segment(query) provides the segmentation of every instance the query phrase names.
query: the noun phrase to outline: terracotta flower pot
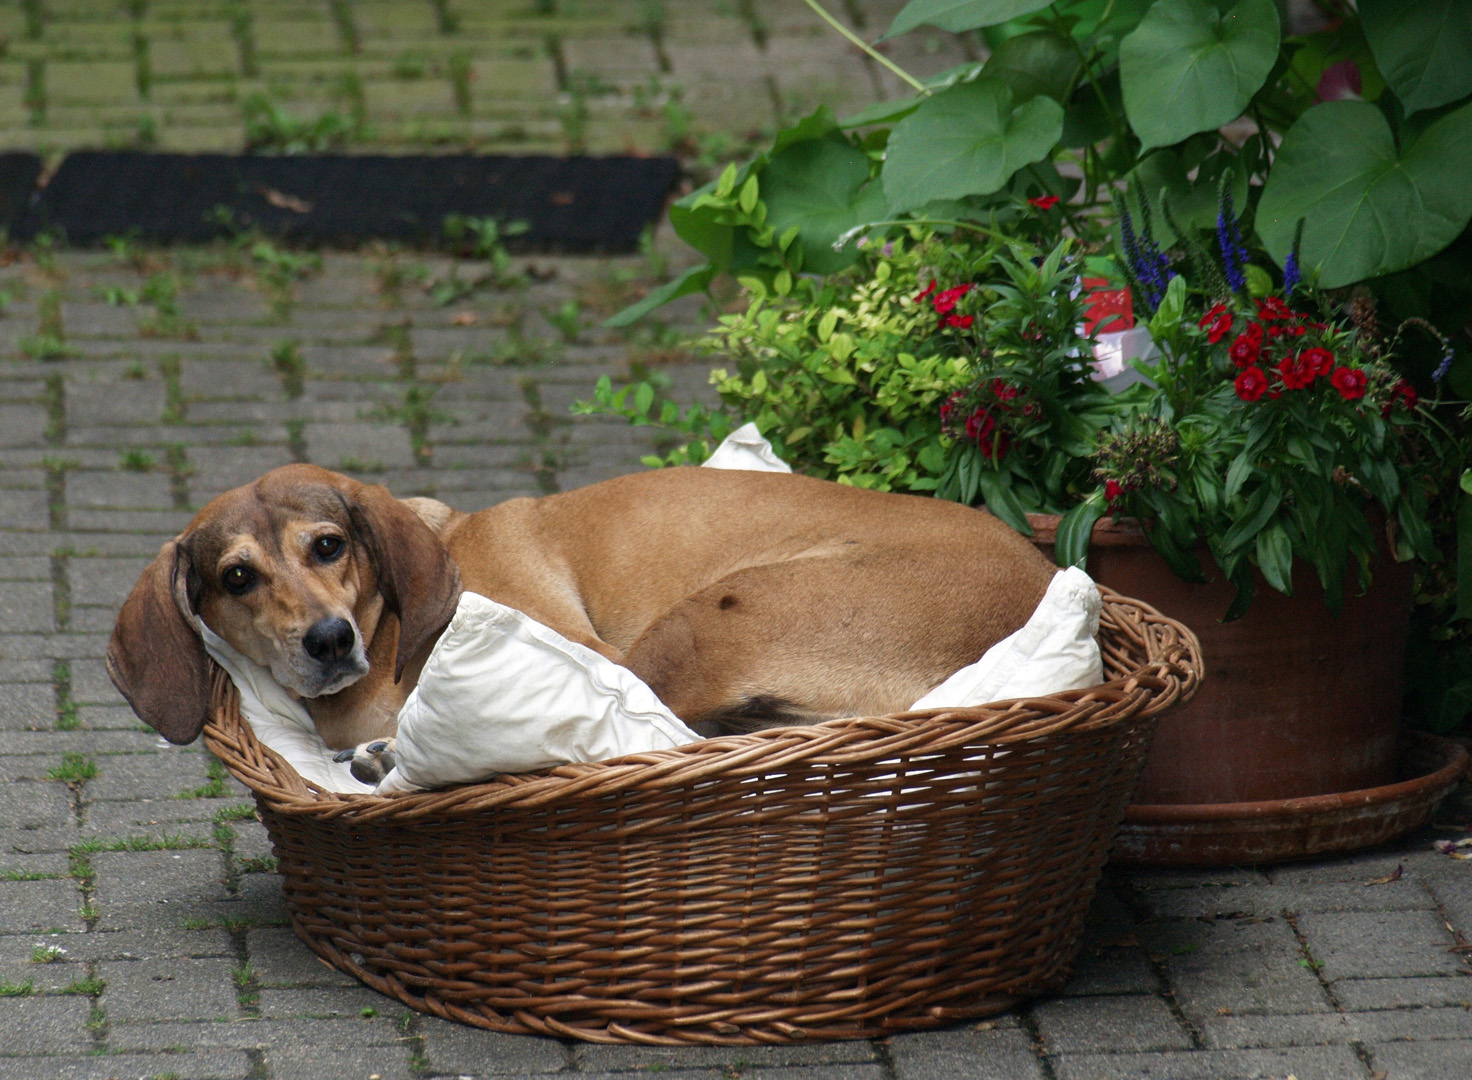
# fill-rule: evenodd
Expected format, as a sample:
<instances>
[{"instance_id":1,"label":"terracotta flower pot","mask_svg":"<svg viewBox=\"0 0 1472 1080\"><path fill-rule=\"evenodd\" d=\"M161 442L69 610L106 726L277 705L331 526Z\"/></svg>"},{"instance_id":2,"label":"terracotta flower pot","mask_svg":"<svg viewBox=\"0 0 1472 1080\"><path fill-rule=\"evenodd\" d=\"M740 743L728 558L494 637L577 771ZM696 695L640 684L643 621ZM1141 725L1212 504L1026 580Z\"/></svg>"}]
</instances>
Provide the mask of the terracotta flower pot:
<instances>
[{"instance_id":1,"label":"terracotta flower pot","mask_svg":"<svg viewBox=\"0 0 1472 1080\"><path fill-rule=\"evenodd\" d=\"M1424 824L1467 767L1467 755L1453 744L1430 736L1402 737L1399 727L1412 576L1408 566L1383 559L1365 596L1348 596L1339 617L1330 614L1313 571L1295 566L1293 598L1285 597L1259 580L1251 607L1243 619L1223 623L1234 590L1222 579L1195 585L1174 575L1137 526L1105 520L1093 532L1088 570L1097 581L1151 604L1191 628L1200 638L1205 671L1201 689L1190 703L1162 717L1112 857L1118 861L1147 865L1199 865L1279 861L1350 850L1377 843ZM1057 517L1034 516L1035 542L1051 556Z\"/></svg>"},{"instance_id":2,"label":"terracotta flower pot","mask_svg":"<svg viewBox=\"0 0 1472 1080\"><path fill-rule=\"evenodd\" d=\"M1395 781L1406 639L1411 602L1411 573L1406 565L1382 559L1365 596L1348 595L1339 618L1329 612L1313 569L1295 564L1292 597L1283 596L1259 578L1247 615L1229 624L1221 621L1235 592L1219 572L1206 585L1187 582L1173 574L1137 525L1105 519L1093 531L1088 570L1098 582L1147 602L1189 626L1200 637L1207 676L1194 701L1162 718L1133 801L1147 804L1244 802L1295 798L1374 787ZM1035 541L1050 554L1057 518L1034 517ZM1212 573L1209 555L1201 563Z\"/></svg>"}]
</instances>

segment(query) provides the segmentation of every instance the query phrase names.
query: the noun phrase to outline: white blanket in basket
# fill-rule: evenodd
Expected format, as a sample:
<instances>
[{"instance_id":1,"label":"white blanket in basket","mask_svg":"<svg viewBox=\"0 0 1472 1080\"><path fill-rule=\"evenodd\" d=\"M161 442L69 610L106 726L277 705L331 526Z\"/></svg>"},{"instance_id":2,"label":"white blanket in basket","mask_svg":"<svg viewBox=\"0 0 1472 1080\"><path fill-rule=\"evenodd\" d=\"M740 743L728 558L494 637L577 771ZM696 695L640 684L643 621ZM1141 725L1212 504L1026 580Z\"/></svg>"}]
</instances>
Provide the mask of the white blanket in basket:
<instances>
[{"instance_id":1,"label":"white blanket in basket","mask_svg":"<svg viewBox=\"0 0 1472 1080\"><path fill-rule=\"evenodd\" d=\"M287 759L305 779L338 793L405 792L485 779L504 772L530 771L570 762L592 762L639 752L672 748L700 738L666 708L649 687L630 671L523 614L476 593L464 592L451 623L434 648L398 720L398 766L374 789L357 781L320 741L305 709L256 665L198 622L208 652L227 669L240 691L243 715L261 741ZM915 708L959 707L1089 687L1102 682L1102 662L1096 639L1101 601L1097 588L1083 571L1073 568L1057 573L1028 624L913 704ZM707 466L788 471L753 425L746 425L722 444Z\"/></svg>"}]
</instances>

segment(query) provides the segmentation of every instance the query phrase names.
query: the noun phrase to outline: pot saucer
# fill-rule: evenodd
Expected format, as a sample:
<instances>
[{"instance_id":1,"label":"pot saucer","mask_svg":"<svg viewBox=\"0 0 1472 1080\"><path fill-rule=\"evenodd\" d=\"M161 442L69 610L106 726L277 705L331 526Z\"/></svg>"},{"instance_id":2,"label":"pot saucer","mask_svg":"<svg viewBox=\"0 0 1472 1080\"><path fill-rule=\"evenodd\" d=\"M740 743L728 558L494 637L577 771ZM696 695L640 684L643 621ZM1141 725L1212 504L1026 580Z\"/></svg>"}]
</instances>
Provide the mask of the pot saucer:
<instances>
[{"instance_id":1,"label":"pot saucer","mask_svg":"<svg viewBox=\"0 0 1472 1080\"><path fill-rule=\"evenodd\" d=\"M1123 825L1117 833L1110 858L1116 865L1169 867L1270 863L1328 855L1379 844L1424 825L1440 802L1454 789L1469 767L1469 752L1453 741L1417 732L1407 732L1401 743L1399 765L1400 781L1389 785L1318 796L1258 802L1203 804L1135 804L1128 807Z\"/></svg>"}]
</instances>

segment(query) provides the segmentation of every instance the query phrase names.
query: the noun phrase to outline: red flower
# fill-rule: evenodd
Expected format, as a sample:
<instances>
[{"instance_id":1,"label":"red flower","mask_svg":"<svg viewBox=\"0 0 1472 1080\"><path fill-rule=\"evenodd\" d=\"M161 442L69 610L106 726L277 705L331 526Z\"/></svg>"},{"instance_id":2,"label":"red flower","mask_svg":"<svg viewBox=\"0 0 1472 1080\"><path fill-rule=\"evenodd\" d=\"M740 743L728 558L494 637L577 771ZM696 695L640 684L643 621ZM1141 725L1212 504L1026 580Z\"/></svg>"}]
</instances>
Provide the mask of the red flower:
<instances>
[{"instance_id":1,"label":"red flower","mask_svg":"<svg viewBox=\"0 0 1472 1080\"><path fill-rule=\"evenodd\" d=\"M1245 368L1256 364L1259 358L1263 334L1262 324L1252 323L1244 333L1238 335L1229 350L1230 357L1238 368Z\"/></svg>"},{"instance_id":2,"label":"red flower","mask_svg":"<svg viewBox=\"0 0 1472 1080\"><path fill-rule=\"evenodd\" d=\"M1264 372L1258 366L1250 366L1241 372L1234 381L1234 388L1240 399L1249 402L1254 402L1261 398L1268 388L1268 381Z\"/></svg>"},{"instance_id":3,"label":"red flower","mask_svg":"<svg viewBox=\"0 0 1472 1080\"><path fill-rule=\"evenodd\" d=\"M1361 370L1342 366L1334 369L1330 377L1331 383L1339 392L1345 400L1357 400L1363 397L1366 391L1367 375Z\"/></svg>"},{"instance_id":4,"label":"red flower","mask_svg":"<svg viewBox=\"0 0 1472 1080\"><path fill-rule=\"evenodd\" d=\"M1220 316L1211 326L1208 332L1208 340L1211 344L1215 344L1222 340L1231 330L1233 323L1233 317L1229 312Z\"/></svg>"},{"instance_id":5,"label":"red flower","mask_svg":"<svg viewBox=\"0 0 1472 1080\"><path fill-rule=\"evenodd\" d=\"M978 408L967 421L966 430L967 435L975 440L983 458L1000 460L1008 450L1011 436L1003 429L999 430L994 417L983 408Z\"/></svg>"},{"instance_id":6,"label":"red flower","mask_svg":"<svg viewBox=\"0 0 1472 1080\"><path fill-rule=\"evenodd\" d=\"M1315 376L1328 376L1333 369L1334 363L1334 355L1328 350L1321 347L1313 347L1299 353L1300 360L1310 365Z\"/></svg>"},{"instance_id":7,"label":"red flower","mask_svg":"<svg viewBox=\"0 0 1472 1080\"><path fill-rule=\"evenodd\" d=\"M1388 417L1398 401L1402 401L1407 409L1415 409L1419 402L1419 397L1413 385L1402 379L1393 389L1389 399L1382 408L1382 417Z\"/></svg>"},{"instance_id":8,"label":"red flower","mask_svg":"<svg viewBox=\"0 0 1472 1080\"><path fill-rule=\"evenodd\" d=\"M1198 322L1198 328L1205 329L1211 324L1215 322L1223 313L1227 312L1227 305L1224 303L1218 303L1211 308Z\"/></svg>"},{"instance_id":9,"label":"red flower","mask_svg":"<svg viewBox=\"0 0 1472 1080\"><path fill-rule=\"evenodd\" d=\"M968 315L962 316L951 314L944 317L942 321L943 326L962 328L968 328L974 323L974 316Z\"/></svg>"},{"instance_id":10,"label":"red flower","mask_svg":"<svg viewBox=\"0 0 1472 1080\"><path fill-rule=\"evenodd\" d=\"M993 380L992 387L993 392L1001 401L1010 401L1016 398L1019 394L1019 389L1007 383L1001 379L999 378Z\"/></svg>"},{"instance_id":11,"label":"red flower","mask_svg":"<svg viewBox=\"0 0 1472 1080\"><path fill-rule=\"evenodd\" d=\"M1309 387L1315 379L1314 366L1300 355L1290 356L1286 357L1277 364L1277 369L1281 376L1285 389L1292 390L1303 389Z\"/></svg>"},{"instance_id":12,"label":"red flower","mask_svg":"<svg viewBox=\"0 0 1472 1080\"><path fill-rule=\"evenodd\" d=\"M1281 298L1269 296L1258 300L1257 305L1259 316L1265 320L1273 320L1288 319L1294 315Z\"/></svg>"},{"instance_id":13,"label":"red flower","mask_svg":"<svg viewBox=\"0 0 1472 1080\"><path fill-rule=\"evenodd\" d=\"M1123 494L1124 490L1123 486L1116 480L1110 479L1106 481L1104 488L1104 494L1107 502L1112 504L1115 501Z\"/></svg>"},{"instance_id":14,"label":"red flower","mask_svg":"<svg viewBox=\"0 0 1472 1080\"><path fill-rule=\"evenodd\" d=\"M1032 198L1027 200L1030 205L1041 210L1048 210L1053 208L1060 200L1056 195L1050 194Z\"/></svg>"},{"instance_id":15,"label":"red flower","mask_svg":"<svg viewBox=\"0 0 1472 1080\"><path fill-rule=\"evenodd\" d=\"M930 296L937 289L937 282L933 278L928 287L913 298L913 301L917 303Z\"/></svg>"},{"instance_id":16,"label":"red flower","mask_svg":"<svg viewBox=\"0 0 1472 1080\"><path fill-rule=\"evenodd\" d=\"M972 284L963 284L941 292L934 296L932 303L936 313L945 314L951 312L960 298L972 289Z\"/></svg>"}]
</instances>

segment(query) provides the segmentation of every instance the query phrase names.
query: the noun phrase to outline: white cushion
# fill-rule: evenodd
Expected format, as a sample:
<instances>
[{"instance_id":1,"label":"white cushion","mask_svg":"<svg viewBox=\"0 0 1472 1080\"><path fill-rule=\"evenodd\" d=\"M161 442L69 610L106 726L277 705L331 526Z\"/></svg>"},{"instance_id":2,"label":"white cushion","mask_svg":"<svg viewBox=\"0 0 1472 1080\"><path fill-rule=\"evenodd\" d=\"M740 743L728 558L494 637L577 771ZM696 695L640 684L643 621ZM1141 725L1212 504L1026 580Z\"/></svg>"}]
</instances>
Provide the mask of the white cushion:
<instances>
[{"instance_id":1,"label":"white cushion","mask_svg":"<svg viewBox=\"0 0 1472 1080\"><path fill-rule=\"evenodd\" d=\"M397 766L379 785L379 792L414 790L485 779L498 773L532 771L568 762L593 762L644 751L666 749L699 740L633 672L514 609L469 591L462 593L455 616L435 646L398 719Z\"/></svg>"}]
</instances>

